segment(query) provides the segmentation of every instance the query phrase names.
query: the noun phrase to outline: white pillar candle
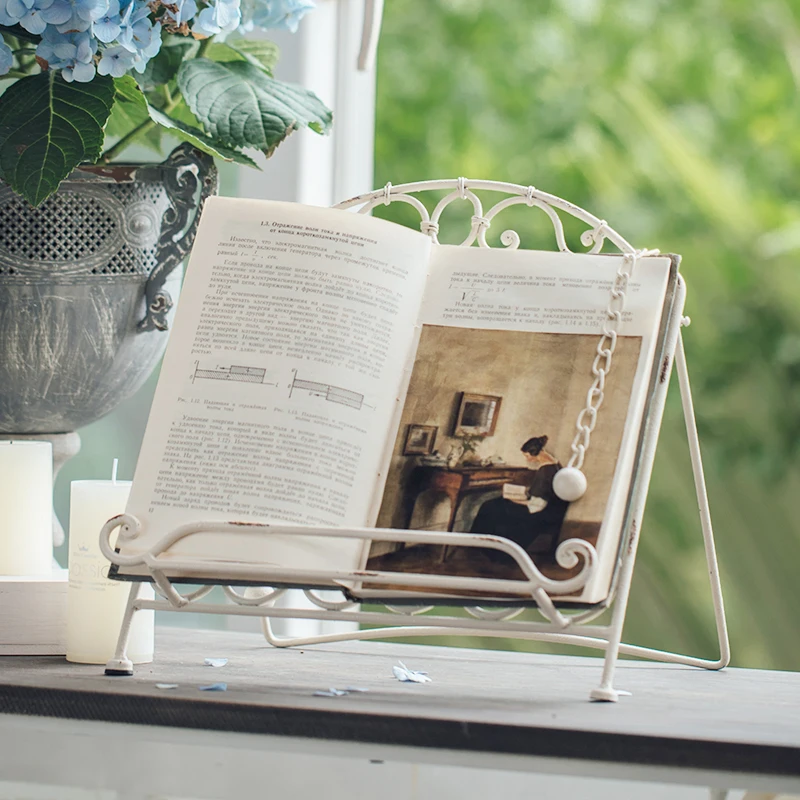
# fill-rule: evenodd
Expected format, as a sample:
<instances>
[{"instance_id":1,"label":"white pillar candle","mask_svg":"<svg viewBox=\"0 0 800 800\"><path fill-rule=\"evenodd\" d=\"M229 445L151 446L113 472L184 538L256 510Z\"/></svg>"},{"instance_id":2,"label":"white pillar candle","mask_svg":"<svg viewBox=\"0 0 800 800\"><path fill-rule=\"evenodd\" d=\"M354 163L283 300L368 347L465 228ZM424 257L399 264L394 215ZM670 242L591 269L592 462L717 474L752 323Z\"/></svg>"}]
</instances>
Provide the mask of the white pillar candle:
<instances>
[{"instance_id":1,"label":"white pillar candle","mask_svg":"<svg viewBox=\"0 0 800 800\"><path fill-rule=\"evenodd\" d=\"M0 575L13 576L50 575L53 569L52 518L53 469L52 464L52 446L49 441L0 441Z\"/></svg>"},{"instance_id":2,"label":"white pillar candle","mask_svg":"<svg viewBox=\"0 0 800 800\"><path fill-rule=\"evenodd\" d=\"M70 506L66 654L67 661L82 663L105 664L114 654L131 586L129 582L112 580L107 577L111 565L99 549L100 528L111 518L124 512L131 486L130 481L102 480L84 480L71 482ZM137 611L134 615L126 656L134 663L147 663L153 660L154 644L154 611ZM140 597L146 599L154 597L152 587L143 587Z\"/></svg>"}]
</instances>

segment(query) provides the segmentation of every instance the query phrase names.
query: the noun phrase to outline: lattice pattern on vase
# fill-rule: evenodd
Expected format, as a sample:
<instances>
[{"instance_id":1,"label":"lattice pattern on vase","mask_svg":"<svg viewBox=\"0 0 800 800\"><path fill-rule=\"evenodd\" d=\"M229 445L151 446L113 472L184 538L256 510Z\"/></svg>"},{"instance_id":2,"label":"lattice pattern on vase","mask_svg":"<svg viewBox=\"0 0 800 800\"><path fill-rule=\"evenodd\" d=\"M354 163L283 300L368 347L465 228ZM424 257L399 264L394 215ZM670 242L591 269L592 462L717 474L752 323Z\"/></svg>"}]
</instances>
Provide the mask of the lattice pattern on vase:
<instances>
[{"instance_id":1,"label":"lattice pattern on vase","mask_svg":"<svg viewBox=\"0 0 800 800\"><path fill-rule=\"evenodd\" d=\"M75 181L66 183L60 192L35 209L5 187L0 187L0 276L22 279L36 279L46 276L55 266L61 276L118 275L148 276L156 266L162 218L170 203L164 185L144 182L126 183Z\"/></svg>"}]
</instances>

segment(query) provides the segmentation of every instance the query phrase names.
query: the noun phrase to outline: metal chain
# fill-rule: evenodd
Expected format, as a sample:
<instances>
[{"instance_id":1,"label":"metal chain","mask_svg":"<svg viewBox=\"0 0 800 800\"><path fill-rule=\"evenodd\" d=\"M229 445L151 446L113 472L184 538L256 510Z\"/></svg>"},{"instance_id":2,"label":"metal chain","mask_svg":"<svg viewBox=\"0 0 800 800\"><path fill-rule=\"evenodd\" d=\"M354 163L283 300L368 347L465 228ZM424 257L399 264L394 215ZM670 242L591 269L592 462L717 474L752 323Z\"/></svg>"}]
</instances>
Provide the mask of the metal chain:
<instances>
[{"instance_id":1,"label":"metal chain","mask_svg":"<svg viewBox=\"0 0 800 800\"><path fill-rule=\"evenodd\" d=\"M598 414L603 402L606 377L610 371L625 303L629 280L638 260L641 256L654 254L658 251L641 250L625 254L615 276L610 293L602 334L596 349L596 353L591 369L594 379L587 394L585 407L579 412L576 422L576 434L571 444L571 455L566 467L581 469L597 422Z\"/></svg>"}]
</instances>

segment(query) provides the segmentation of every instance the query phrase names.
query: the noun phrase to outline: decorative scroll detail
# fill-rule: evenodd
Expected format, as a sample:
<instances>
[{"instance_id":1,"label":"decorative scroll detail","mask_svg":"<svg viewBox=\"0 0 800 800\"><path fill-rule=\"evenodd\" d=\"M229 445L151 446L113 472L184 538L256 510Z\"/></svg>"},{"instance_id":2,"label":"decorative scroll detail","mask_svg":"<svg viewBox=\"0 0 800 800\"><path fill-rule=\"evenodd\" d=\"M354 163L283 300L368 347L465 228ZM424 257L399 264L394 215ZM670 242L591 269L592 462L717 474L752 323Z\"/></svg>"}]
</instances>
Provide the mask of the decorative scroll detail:
<instances>
[{"instance_id":1,"label":"decorative scroll detail","mask_svg":"<svg viewBox=\"0 0 800 800\"><path fill-rule=\"evenodd\" d=\"M465 607L466 612L476 619L505 621L512 619L525 611L525 607L489 609L478 606L473 607Z\"/></svg>"},{"instance_id":2,"label":"decorative scroll detail","mask_svg":"<svg viewBox=\"0 0 800 800\"><path fill-rule=\"evenodd\" d=\"M243 594L239 594L233 586L223 586L222 588L225 595L235 603L242 606L260 606L264 604L273 602L286 592L284 588L261 587L247 587Z\"/></svg>"},{"instance_id":3,"label":"decorative scroll detail","mask_svg":"<svg viewBox=\"0 0 800 800\"><path fill-rule=\"evenodd\" d=\"M322 597L314 590L303 590L305 595L313 604L322 609L334 611L339 611L357 606L356 602L347 598L340 600L329 600Z\"/></svg>"},{"instance_id":4,"label":"decorative scroll detail","mask_svg":"<svg viewBox=\"0 0 800 800\"><path fill-rule=\"evenodd\" d=\"M388 205L392 202L402 202L413 206L420 215L420 230L431 238L433 242L439 243L440 220L445 209L452 203L459 200L469 201L473 211L468 235L461 241L461 246L491 247L485 236L500 212L512 206L523 204L538 209L547 215L553 227L557 246L560 252L573 252L567 244L561 213L583 221L590 227L580 235L580 241L590 254L600 253L607 239L624 254L634 254L634 248L605 222L582 208L560 198L529 186L499 182L459 178L455 180L426 181L393 186L389 182L384 188L343 201L334 207L345 209L352 208L365 215L378 205ZM437 203L432 214L416 195L421 191L452 190ZM485 211L476 191L503 192L511 196L496 202ZM516 231L509 229L502 232L500 242L506 249L519 249L520 237Z\"/></svg>"},{"instance_id":5,"label":"decorative scroll detail","mask_svg":"<svg viewBox=\"0 0 800 800\"><path fill-rule=\"evenodd\" d=\"M163 286L170 274L184 259L192 245L204 202L217 189L217 171L211 156L196 149L188 143L184 143L174 150L160 168L164 173L165 186L171 205L164 215L158 247L157 263L145 286L146 316L137 326L139 331L168 330L167 316L174 302ZM189 217L194 210L194 216L189 224Z\"/></svg>"}]
</instances>

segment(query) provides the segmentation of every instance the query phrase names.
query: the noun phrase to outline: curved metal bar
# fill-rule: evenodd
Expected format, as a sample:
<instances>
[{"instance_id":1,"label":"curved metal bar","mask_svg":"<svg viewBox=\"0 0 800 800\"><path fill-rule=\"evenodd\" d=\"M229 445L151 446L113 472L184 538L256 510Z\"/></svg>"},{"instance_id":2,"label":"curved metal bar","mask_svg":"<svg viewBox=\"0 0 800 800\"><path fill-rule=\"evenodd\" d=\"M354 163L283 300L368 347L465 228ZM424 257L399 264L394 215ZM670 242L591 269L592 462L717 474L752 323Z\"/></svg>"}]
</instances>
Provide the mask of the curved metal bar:
<instances>
[{"instance_id":1,"label":"curved metal bar","mask_svg":"<svg viewBox=\"0 0 800 800\"><path fill-rule=\"evenodd\" d=\"M292 583L348 585L365 581L378 585L395 585L400 574L404 586L436 589L443 593L468 589L478 589L494 593L510 593L515 596L535 596L539 589L554 595L568 594L583 588L594 568L597 558L596 551L590 543L579 539L567 540L559 546L556 555L559 564L567 568L575 568L580 557L585 560L579 574L563 580L554 580L542 574L524 549L510 540L495 536L437 531L415 531L399 529L381 529L379 536L382 541L421 543L482 548L501 551L514 559L526 580L513 579L471 578L362 570L291 570ZM120 536L131 540L139 534L140 522L130 515L121 515L108 521L101 531L100 548L106 558L121 566L145 566L151 573L163 567L159 557L181 540L199 533L222 532L250 535L281 535L372 540L376 538L375 528L360 528L313 527L284 524L197 521L179 526L163 537L146 552L124 556L111 549L109 539L112 530L121 526ZM224 566L230 580L253 580L255 575L262 576L265 581L285 582L288 570L267 565L231 563ZM209 565L201 559L182 558L173 554L169 560L170 568L177 572L184 571L188 574L201 574Z\"/></svg>"},{"instance_id":2,"label":"curved metal bar","mask_svg":"<svg viewBox=\"0 0 800 800\"><path fill-rule=\"evenodd\" d=\"M302 591L308 599L318 607L329 610L341 610L353 607L358 604L354 601L346 598L342 600L336 601L327 600L317 595L316 591L312 589L306 589Z\"/></svg>"},{"instance_id":3,"label":"curved metal bar","mask_svg":"<svg viewBox=\"0 0 800 800\"><path fill-rule=\"evenodd\" d=\"M465 607L465 611L473 617L477 619L501 621L510 620L520 615L526 608L522 606L517 608L487 609L477 605L473 607Z\"/></svg>"},{"instance_id":4,"label":"curved metal bar","mask_svg":"<svg viewBox=\"0 0 800 800\"><path fill-rule=\"evenodd\" d=\"M143 563L141 556L137 554L124 556L111 547L110 536L116 528L120 528L117 541L121 540L134 540L140 532L141 527L138 519L131 515L121 514L110 519L105 523L100 532L99 545L101 552L110 562L119 566L134 566Z\"/></svg>"},{"instance_id":5,"label":"curved metal bar","mask_svg":"<svg viewBox=\"0 0 800 800\"><path fill-rule=\"evenodd\" d=\"M418 615L433 610L436 606L426 606L420 605L416 606L412 605L394 606L396 605L383 604L383 606L394 614L403 615Z\"/></svg>"},{"instance_id":6,"label":"curved metal bar","mask_svg":"<svg viewBox=\"0 0 800 800\"><path fill-rule=\"evenodd\" d=\"M561 211L586 223L591 228L581 235L581 242L586 246L592 245L589 254L598 253L607 239L624 254L632 254L636 252L634 247L604 221L581 207L554 195L526 186L504 182L464 179L444 179L409 183L392 186L389 196L389 203L398 200L409 202L420 210L410 195L420 192L450 190L449 194L436 205L440 215L446 205L456 199L462 199L461 188L468 197L476 191L496 191L515 196L499 202L491 208L500 207L491 215L478 215L489 221L508 205L524 203L545 211L553 224L558 247L563 252L570 252L564 236L563 225L555 210ZM334 208L347 209L360 207L357 213L366 213L377 205L386 202L385 191L381 189L354 197L337 204ZM464 242L472 244L477 238L480 244L480 233L473 222L471 234ZM438 222L438 217L434 210L433 221Z\"/></svg>"},{"instance_id":7,"label":"curved metal bar","mask_svg":"<svg viewBox=\"0 0 800 800\"><path fill-rule=\"evenodd\" d=\"M281 588L263 587L246 587L244 594L239 594L232 586L222 586L223 591L226 596L238 605L247 606L259 606L267 602L277 600L286 590ZM254 592L260 589L265 592L262 594L255 594Z\"/></svg>"},{"instance_id":8,"label":"curved metal bar","mask_svg":"<svg viewBox=\"0 0 800 800\"><path fill-rule=\"evenodd\" d=\"M403 194L397 194L395 195L390 195L391 199L390 202L404 202L414 207L420 214L424 222L430 219L427 209L421 201L415 197ZM366 214L374 208L381 205L386 205L383 190L375 199L357 211L360 214Z\"/></svg>"},{"instance_id":9,"label":"curved metal bar","mask_svg":"<svg viewBox=\"0 0 800 800\"><path fill-rule=\"evenodd\" d=\"M187 604L206 596L213 590L214 586L212 585L204 585L192 592L185 594L175 591Z\"/></svg>"},{"instance_id":10,"label":"curved metal bar","mask_svg":"<svg viewBox=\"0 0 800 800\"><path fill-rule=\"evenodd\" d=\"M336 634L322 634L309 637L280 637L273 632L270 618L262 618L262 630L268 643L277 647L287 647L348 641L363 641L404 636L437 636L452 635L497 638L514 638L531 641L544 641L559 644L573 645L606 651L609 644L608 638L598 635L602 630L582 633L554 632L549 630L535 631L510 630L506 628L492 629L475 629L466 624L456 630L447 627L432 625L428 627L404 626L373 628ZM650 659L666 663L679 664L712 670L722 670L728 663L722 659L705 659L623 643L618 647L621 654Z\"/></svg>"},{"instance_id":11,"label":"curved metal bar","mask_svg":"<svg viewBox=\"0 0 800 800\"><path fill-rule=\"evenodd\" d=\"M445 208L456 200L469 200L473 208L473 213L471 229L469 234L460 244L460 246L471 246L475 241L479 234L480 226L476 224L475 220L479 218L483 218L482 205L479 199L473 192L466 189L466 183L462 184L460 178L457 184L458 188L440 200L435 207L431 215L431 222L438 226L442 214Z\"/></svg>"}]
</instances>

